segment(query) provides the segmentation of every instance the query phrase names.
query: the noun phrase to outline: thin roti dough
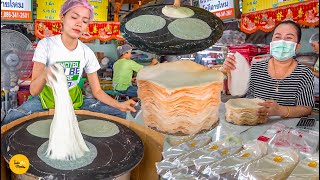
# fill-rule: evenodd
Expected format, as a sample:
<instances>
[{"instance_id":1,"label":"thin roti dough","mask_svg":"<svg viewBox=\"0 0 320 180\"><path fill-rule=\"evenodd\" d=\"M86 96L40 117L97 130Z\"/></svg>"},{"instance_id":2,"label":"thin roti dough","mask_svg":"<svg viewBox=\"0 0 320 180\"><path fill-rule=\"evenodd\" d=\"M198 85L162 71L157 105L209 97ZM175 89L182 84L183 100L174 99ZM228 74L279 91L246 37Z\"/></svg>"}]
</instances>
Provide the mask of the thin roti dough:
<instances>
[{"instance_id":1,"label":"thin roti dough","mask_svg":"<svg viewBox=\"0 0 320 180\"><path fill-rule=\"evenodd\" d=\"M49 138L50 128L50 124L51 126L52 119L49 119L45 120L37 121L31 124L26 128L29 133L35 136L42 138Z\"/></svg>"},{"instance_id":2,"label":"thin roti dough","mask_svg":"<svg viewBox=\"0 0 320 180\"><path fill-rule=\"evenodd\" d=\"M262 107L263 106L258 105L258 103L263 103L264 101L264 100L257 98L252 99L246 98L237 98L235 99L231 99L226 102L226 104L231 106L234 109L258 109Z\"/></svg>"},{"instance_id":3,"label":"thin roti dough","mask_svg":"<svg viewBox=\"0 0 320 180\"><path fill-rule=\"evenodd\" d=\"M125 24L125 28L129 31L133 32L134 33L148 33L156 31L162 29L166 24L166 20L163 18L159 16L151 15L141 15L139 16L134 18L130 20Z\"/></svg>"},{"instance_id":4,"label":"thin roti dough","mask_svg":"<svg viewBox=\"0 0 320 180\"><path fill-rule=\"evenodd\" d=\"M228 87L231 95L234 96L241 96L245 95L248 89L250 78L250 68L249 64L244 56L237 52L234 54L236 62L235 66L237 68L231 71L231 79L229 80Z\"/></svg>"},{"instance_id":5,"label":"thin roti dough","mask_svg":"<svg viewBox=\"0 0 320 180\"><path fill-rule=\"evenodd\" d=\"M50 141L47 141L41 145L38 149L37 151L37 155L43 162L52 167L56 169L63 170L73 170L78 169L82 167L84 167L92 163L97 156L97 150L95 146L91 143L87 141L85 141L86 144L89 149L89 151L85 152L83 156L74 160L61 160L51 159L46 156L46 151L48 146L48 142Z\"/></svg>"},{"instance_id":6,"label":"thin roti dough","mask_svg":"<svg viewBox=\"0 0 320 180\"><path fill-rule=\"evenodd\" d=\"M169 30L171 34L178 38L186 40L200 40L208 38L212 32L212 31L209 25L205 22L199 19L193 18L183 18L181 19L177 19L169 24L168 26L168 30Z\"/></svg>"},{"instance_id":7,"label":"thin roti dough","mask_svg":"<svg viewBox=\"0 0 320 180\"><path fill-rule=\"evenodd\" d=\"M189 8L185 7L179 7L177 8L172 6L172 5L170 6L166 6L162 8L162 12L165 16L173 18L187 18L193 16L195 14L193 10Z\"/></svg>"},{"instance_id":8,"label":"thin roti dough","mask_svg":"<svg viewBox=\"0 0 320 180\"><path fill-rule=\"evenodd\" d=\"M102 120L88 119L89 120L84 120L79 122L79 125L81 133L92 137L110 137L115 135L119 133L120 131L117 125L111 122Z\"/></svg>"},{"instance_id":9,"label":"thin roti dough","mask_svg":"<svg viewBox=\"0 0 320 180\"><path fill-rule=\"evenodd\" d=\"M168 90L176 90L187 87L201 86L209 84L213 82L222 82L224 77L223 73L219 71L208 68L200 65L192 61L188 60L180 60L176 61L167 63L163 63L156 66L148 66L140 70L137 76L137 80L144 80L149 81L167 89Z\"/></svg>"}]
</instances>

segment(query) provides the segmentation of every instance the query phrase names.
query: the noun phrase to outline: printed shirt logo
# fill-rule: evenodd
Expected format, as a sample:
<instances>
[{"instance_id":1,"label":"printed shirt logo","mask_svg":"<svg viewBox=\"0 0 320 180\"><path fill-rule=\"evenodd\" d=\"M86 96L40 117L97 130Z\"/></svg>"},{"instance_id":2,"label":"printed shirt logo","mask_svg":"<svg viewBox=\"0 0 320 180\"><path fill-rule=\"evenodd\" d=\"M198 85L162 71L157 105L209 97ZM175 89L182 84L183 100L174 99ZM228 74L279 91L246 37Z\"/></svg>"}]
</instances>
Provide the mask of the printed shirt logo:
<instances>
[{"instance_id":1,"label":"printed shirt logo","mask_svg":"<svg viewBox=\"0 0 320 180\"><path fill-rule=\"evenodd\" d=\"M65 61L61 62L56 62L59 63L64 69L64 71L67 78L68 83L68 87L69 87L73 84L72 83L78 80L80 75L80 61Z\"/></svg>"}]
</instances>

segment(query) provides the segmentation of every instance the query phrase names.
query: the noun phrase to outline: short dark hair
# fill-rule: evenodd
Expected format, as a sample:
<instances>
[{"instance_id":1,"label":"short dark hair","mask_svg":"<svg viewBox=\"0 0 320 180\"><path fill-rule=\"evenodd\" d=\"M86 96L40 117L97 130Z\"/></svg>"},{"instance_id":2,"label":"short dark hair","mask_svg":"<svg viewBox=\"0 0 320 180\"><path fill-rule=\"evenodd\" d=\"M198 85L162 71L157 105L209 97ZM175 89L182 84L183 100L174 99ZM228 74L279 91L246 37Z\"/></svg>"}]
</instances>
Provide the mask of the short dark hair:
<instances>
[{"instance_id":1,"label":"short dark hair","mask_svg":"<svg viewBox=\"0 0 320 180\"><path fill-rule=\"evenodd\" d=\"M285 20L281 22L275 26L274 30L276 30L276 28L282 24L287 24L291 25L295 28L297 33L298 41L297 43L300 43L301 39L301 33L302 35L301 31L301 27L299 26L300 25L291 20Z\"/></svg>"}]
</instances>

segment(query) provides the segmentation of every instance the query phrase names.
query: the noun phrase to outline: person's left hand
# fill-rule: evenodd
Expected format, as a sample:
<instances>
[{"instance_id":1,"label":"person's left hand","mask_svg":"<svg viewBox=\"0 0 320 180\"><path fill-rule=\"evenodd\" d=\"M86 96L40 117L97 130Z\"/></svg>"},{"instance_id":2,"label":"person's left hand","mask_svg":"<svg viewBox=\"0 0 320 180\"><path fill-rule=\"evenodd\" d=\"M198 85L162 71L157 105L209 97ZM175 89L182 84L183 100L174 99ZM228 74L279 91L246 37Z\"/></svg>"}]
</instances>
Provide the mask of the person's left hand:
<instances>
[{"instance_id":1,"label":"person's left hand","mask_svg":"<svg viewBox=\"0 0 320 180\"><path fill-rule=\"evenodd\" d=\"M136 112L135 107L134 109L134 105L137 103L133 100L131 99L128 100L123 102L119 102L119 104L118 109L122 111L128 111L128 110L132 112Z\"/></svg>"},{"instance_id":2,"label":"person's left hand","mask_svg":"<svg viewBox=\"0 0 320 180\"><path fill-rule=\"evenodd\" d=\"M270 116L274 116L278 115L278 111L280 107L280 106L276 101L272 100L266 100L266 101L262 103L259 103L257 104L264 107L261 107L258 111L258 116L268 116L266 117Z\"/></svg>"}]
</instances>

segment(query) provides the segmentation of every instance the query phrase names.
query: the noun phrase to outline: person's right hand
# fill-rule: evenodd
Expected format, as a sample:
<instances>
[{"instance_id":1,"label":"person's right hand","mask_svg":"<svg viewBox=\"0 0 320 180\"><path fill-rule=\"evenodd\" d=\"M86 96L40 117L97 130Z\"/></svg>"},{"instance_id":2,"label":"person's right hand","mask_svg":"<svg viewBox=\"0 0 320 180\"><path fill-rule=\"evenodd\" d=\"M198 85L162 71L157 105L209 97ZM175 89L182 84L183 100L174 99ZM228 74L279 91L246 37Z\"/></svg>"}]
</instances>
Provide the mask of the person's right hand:
<instances>
[{"instance_id":1,"label":"person's right hand","mask_svg":"<svg viewBox=\"0 0 320 180\"><path fill-rule=\"evenodd\" d=\"M230 72L232 70L236 69L235 63L236 65L235 56L233 55L228 55L228 56L225 60L223 64L223 68L226 72Z\"/></svg>"},{"instance_id":2,"label":"person's right hand","mask_svg":"<svg viewBox=\"0 0 320 180\"><path fill-rule=\"evenodd\" d=\"M154 65L158 64L160 62L158 60L154 58L153 60L152 58L151 64Z\"/></svg>"},{"instance_id":3,"label":"person's right hand","mask_svg":"<svg viewBox=\"0 0 320 180\"><path fill-rule=\"evenodd\" d=\"M48 76L52 76L52 73L50 69L50 65L49 67L45 67L42 72L40 76L41 76L41 78L47 82L48 82Z\"/></svg>"}]
</instances>

